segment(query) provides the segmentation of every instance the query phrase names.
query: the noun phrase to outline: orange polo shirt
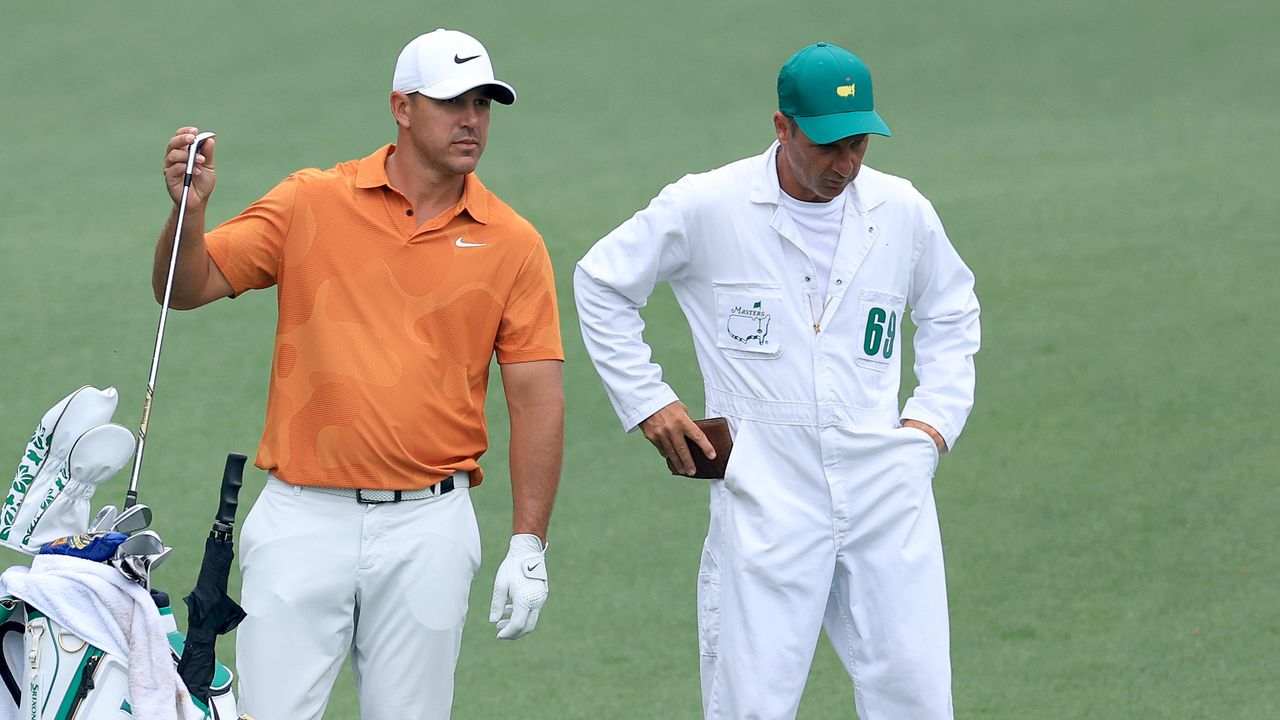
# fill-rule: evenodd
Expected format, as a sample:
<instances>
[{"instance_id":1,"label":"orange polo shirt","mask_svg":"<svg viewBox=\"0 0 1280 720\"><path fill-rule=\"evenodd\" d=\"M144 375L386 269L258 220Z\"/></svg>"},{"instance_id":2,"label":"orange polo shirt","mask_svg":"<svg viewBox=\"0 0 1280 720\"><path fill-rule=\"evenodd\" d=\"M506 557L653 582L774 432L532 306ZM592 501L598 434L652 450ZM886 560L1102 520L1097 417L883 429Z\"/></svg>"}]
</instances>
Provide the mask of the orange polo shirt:
<instances>
[{"instance_id":1,"label":"orange polo shirt","mask_svg":"<svg viewBox=\"0 0 1280 720\"><path fill-rule=\"evenodd\" d=\"M455 206L419 226L408 201L388 183L384 162L395 148L389 144L364 159L345 162L325 171L311 169L292 174L244 212L205 235L209 253L236 292L277 286L279 314L264 431L255 464L293 484L374 489L420 489L461 470L470 472L473 485L481 481L478 460L488 447L484 408L491 357L502 363L563 359L553 274L544 241L532 226L481 184L474 174L466 176L463 197Z\"/></svg>"}]
</instances>

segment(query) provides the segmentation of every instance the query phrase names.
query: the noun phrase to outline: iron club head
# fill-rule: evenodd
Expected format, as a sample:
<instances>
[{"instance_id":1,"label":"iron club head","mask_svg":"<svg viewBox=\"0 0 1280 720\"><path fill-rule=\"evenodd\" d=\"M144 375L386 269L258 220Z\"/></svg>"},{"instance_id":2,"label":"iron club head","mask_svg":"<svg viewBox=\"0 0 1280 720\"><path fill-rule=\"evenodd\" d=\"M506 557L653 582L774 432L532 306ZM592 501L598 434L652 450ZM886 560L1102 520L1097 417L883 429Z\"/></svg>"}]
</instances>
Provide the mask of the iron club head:
<instances>
[{"instance_id":1,"label":"iron club head","mask_svg":"<svg viewBox=\"0 0 1280 720\"><path fill-rule=\"evenodd\" d=\"M118 510L116 506L112 505L106 505L100 509L88 528L89 533L107 529L114 521L118 514Z\"/></svg>"},{"instance_id":2,"label":"iron club head","mask_svg":"<svg viewBox=\"0 0 1280 720\"><path fill-rule=\"evenodd\" d=\"M146 556L148 567L148 572L153 571L163 563L171 553L172 549L171 547L165 547L160 553Z\"/></svg>"},{"instance_id":3,"label":"iron club head","mask_svg":"<svg viewBox=\"0 0 1280 720\"><path fill-rule=\"evenodd\" d=\"M136 504L120 513L107 529L116 532L132 535L148 528L152 522L153 514L148 506L141 504Z\"/></svg>"},{"instance_id":4,"label":"iron club head","mask_svg":"<svg viewBox=\"0 0 1280 720\"><path fill-rule=\"evenodd\" d=\"M157 555L164 551L165 547L164 543L156 533L148 530L139 532L128 538L117 547L115 553L116 557L125 558L132 556L149 555Z\"/></svg>"}]
</instances>

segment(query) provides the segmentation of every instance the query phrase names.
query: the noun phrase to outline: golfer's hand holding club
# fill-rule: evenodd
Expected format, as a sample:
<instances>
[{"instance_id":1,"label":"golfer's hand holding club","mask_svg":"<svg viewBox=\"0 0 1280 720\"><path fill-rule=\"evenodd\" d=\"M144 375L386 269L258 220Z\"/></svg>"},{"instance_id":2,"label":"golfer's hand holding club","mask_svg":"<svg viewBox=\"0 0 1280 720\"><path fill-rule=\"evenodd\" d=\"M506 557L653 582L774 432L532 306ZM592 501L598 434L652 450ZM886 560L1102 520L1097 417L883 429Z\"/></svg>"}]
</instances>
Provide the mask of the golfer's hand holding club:
<instances>
[{"instance_id":1,"label":"golfer's hand holding club","mask_svg":"<svg viewBox=\"0 0 1280 720\"><path fill-rule=\"evenodd\" d=\"M496 623L499 639L516 639L530 633L536 625L540 611L549 593L549 587L545 556L546 547L535 534L517 534L511 538L509 551L497 571L488 621Z\"/></svg>"},{"instance_id":2,"label":"golfer's hand holding club","mask_svg":"<svg viewBox=\"0 0 1280 720\"><path fill-rule=\"evenodd\" d=\"M167 147L163 169L169 193L174 202L178 203L182 201L186 173L190 172L192 176L189 191L186 198L186 209L191 210L204 206L213 192L216 180L214 157L214 138L212 133L201 133L196 127L184 127L177 130ZM190 158L190 150L193 144L197 144L194 162Z\"/></svg>"}]
</instances>

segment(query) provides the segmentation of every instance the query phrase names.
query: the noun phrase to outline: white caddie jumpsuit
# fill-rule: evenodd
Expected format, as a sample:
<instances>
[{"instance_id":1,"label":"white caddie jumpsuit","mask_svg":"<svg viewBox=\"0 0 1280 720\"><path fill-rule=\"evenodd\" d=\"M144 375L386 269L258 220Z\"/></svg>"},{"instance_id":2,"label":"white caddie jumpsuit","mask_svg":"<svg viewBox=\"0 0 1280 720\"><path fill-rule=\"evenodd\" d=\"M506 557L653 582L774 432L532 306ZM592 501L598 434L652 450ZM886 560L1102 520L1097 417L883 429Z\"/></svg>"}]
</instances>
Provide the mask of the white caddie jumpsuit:
<instances>
[{"instance_id":1,"label":"white caddie jumpsuit","mask_svg":"<svg viewBox=\"0 0 1280 720\"><path fill-rule=\"evenodd\" d=\"M829 284L821 288L792 219L781 205L773 144L766 153L670 184L645 208L597 243L576 266L575 293L584 341L618 415L627 431L677 398L651 359L639 313L659 280L669 282L690 326L706 392L706 415L728 417L735 443L724 481L711 481L710 520L698 581L698 608L704 713L709 718L794 718L821 629L825 629L854 683L856 708L862 720L952 718L948 618L942 548L931 486L939 454L926 432L898 426L901 417L928 422L953 448L972 406L980 328L972 274L952 247L932 206L909 182L865 167L844 194L843 223ZM901 332L907 306L914 323L917 389L899 411Z\"/></svg>"}]
</instances>

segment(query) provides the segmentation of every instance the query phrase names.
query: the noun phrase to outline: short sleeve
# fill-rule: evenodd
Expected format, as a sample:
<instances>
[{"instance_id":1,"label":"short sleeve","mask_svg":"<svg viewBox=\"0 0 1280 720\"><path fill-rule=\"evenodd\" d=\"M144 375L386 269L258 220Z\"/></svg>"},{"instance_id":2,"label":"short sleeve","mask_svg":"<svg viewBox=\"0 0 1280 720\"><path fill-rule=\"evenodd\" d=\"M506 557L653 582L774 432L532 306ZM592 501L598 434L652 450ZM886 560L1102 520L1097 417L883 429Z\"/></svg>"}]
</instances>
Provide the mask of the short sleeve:
<instances>
[{"instance_id":1,"label":"short sleeve","mask_svg":"<svg viewBox=\"0 0 1280 720\"><path fill-rule=\"evenodd\" d=\"M498 362L503 364L544 360L563 360L564 356L559 326L558 308L553 270L545 245L539 238L519 271L503 311L495 343Z\"/></svg>"},{"instance_id":2,"label":"short sleeve","mask_svg":"<svg viewBox=\"0 0 1280 720\"><path fill-rule=\"evenodd\" d=\"M277 282L285 241L289 232L298 192L299 179L296 175L288 177L237 216L228 220L206 234L205 240L208 252L237 294L248 290L270 287Z\"/></svg>"}]
</instances>

